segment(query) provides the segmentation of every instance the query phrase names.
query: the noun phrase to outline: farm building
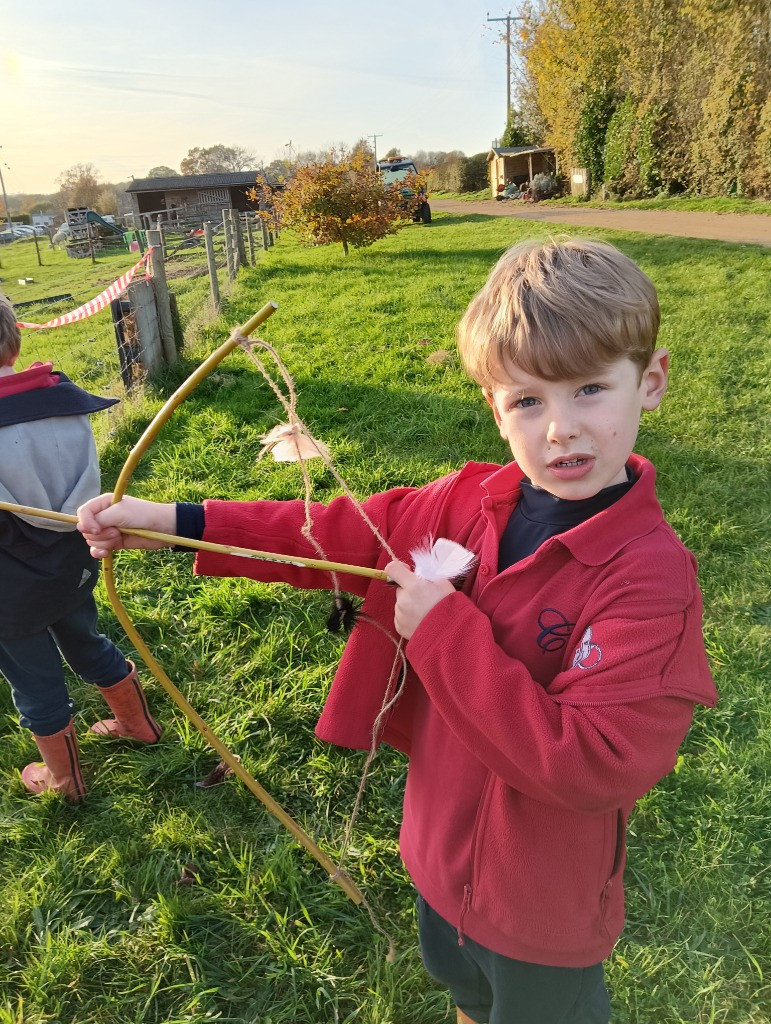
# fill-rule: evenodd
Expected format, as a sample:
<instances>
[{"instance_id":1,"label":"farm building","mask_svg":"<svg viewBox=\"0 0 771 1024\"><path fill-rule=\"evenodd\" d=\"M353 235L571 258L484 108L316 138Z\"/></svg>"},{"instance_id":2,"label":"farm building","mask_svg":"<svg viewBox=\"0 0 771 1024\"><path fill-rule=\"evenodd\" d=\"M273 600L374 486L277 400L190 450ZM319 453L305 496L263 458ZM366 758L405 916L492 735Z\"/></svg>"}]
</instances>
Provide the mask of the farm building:
<instances>
[{"instance_id":1,"label":"farm building","mask_svg":"<svg viewBox=\"0 0 771 1024\"><path fill-rule=\"evenodd\" d=\"M519 185L532 181L536 173L556 173L556 156L553 147L542 147L525 146L521 147L492 147L488 154L488 168L492 197L497 195L499 185L505 185L512 182Z\"/></svg>"},{"instance_id":2,"label":"farm building","mask_svg":"<svg viewBox=\"0 0 771 1024\"><path fill-rule=\"evenodd\" d=\"M131 209L126 213L133 218L134 227L142 228L153 227L159 217L165 222L211 219L219 220L223 209L232 208L242 212L255 209L255 205L247 198L247 192L255 183L260 170L157 178L134 179L126 190Z\"/></svg>"}]
</instances>

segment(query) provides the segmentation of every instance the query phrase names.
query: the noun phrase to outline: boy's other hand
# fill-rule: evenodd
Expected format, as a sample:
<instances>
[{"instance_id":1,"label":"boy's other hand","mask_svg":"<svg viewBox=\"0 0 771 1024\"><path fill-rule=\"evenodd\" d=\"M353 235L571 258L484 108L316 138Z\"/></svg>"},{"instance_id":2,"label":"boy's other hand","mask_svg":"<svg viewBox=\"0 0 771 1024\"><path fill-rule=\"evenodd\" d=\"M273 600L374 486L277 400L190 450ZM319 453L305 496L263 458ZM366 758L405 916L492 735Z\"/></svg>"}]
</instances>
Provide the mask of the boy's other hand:
<instances>
[{"instance_id":1,"label":"boy's other hand","mask_svg":"<svg viewBox=\"0 0 771 1024\"><path fill-rule=\"evenodd\" d=\"M169 546L160 541L123 534L120 528L143 529L170 534L176 533L176 504L161 504L130 497L125 497L113 505L111 492L90 500L78 508L78 529L89 544L92 556L104 559L111 551L132 548L156 549Z\"/></svg>"},{"instance_id":2,"label":"boy's other hand","mask_svg":"<svg viewBox=\"0 0 771 1024\"><path fill-rule=\"evenodd\" d=\"M433 607L446 597L455 592L455 587L450 580L427 581L418 577L401 561L391 561L385 569L390 579L398 585L394 618L394 623L398 633L404 638L409 640L423 619Z\"/></svg>"}]
</instances>

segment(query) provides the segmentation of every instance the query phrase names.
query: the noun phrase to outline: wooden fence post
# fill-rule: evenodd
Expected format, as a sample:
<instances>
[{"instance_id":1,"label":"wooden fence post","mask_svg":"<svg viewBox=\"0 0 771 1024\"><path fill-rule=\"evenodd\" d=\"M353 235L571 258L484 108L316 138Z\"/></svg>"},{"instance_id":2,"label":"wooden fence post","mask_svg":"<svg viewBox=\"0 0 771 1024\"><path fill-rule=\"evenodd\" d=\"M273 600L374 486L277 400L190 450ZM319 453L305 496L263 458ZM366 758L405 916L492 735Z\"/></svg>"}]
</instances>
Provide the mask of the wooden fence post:
<instances>
[{"instance_id":1,"label":"wooden fence post","mask_svg":"<svg viewBox=\"0 0 771 1024\"><path fill-rule=\"evenodd\" d=\"M255 244L253 230L253 223L250 214L246 213L246 223L247 239L249 254L249 260L251 266L256 264Z\"/></svg>"},{"instance_id":2,"label":"wooden fence post","mask_svg":"<svg viewBox=\"0 0 771 1024\"><path fill-rule=\"evenodd\" d=\"M167 256L165 235L163 222L159 214L156 221L156 229L159 235L162 257L165 262Z\"/></svg>"},{"instance_id":3,"label":"wooden fence post","mask_svg":"<svg viewBox=\"0 0 771 1024\"><path fill-rule=\"evenodd\" d=\"M203 226L204 228L204 237L208 269L210 281L210 288L213 308L216 315L220 309L220 297L216 263L214 249L212 229L212 225L210 221L206 221Z\"/></svg>"},{"instance_id":4,"label":"wooden fence post","mask_svg":"<svg viewBox=\"0 0 771 1024\"><path fill-rule=\"evenodd\" d=\"M243 226L240 212L234 208L232 212L234 226L236 235L237 249L239 260L239 266L247 266L247 260Z\"/></svg>"},{"instance_id":5,"label":"wooden fence post","mask_svg":"<svg viewBox=\"0 0 771 1024\"><path fill-rule=\"evenodd\" d=\"M162 256L163 250L160 232L149 228L147 232L148 246L157 246L151 257L151 276L156 300L162 345L165 358L168 365L173 365L177 359L177 355L165 267Z\"/></svg>"},{"instance_id":6,"label":"wooden fence post","mask_svg":"<svg viewBox=\"0 0 771 1024\"><path fill-rule=\"evenodd\" d=\"M233 257L234 275L236 277L241 266L241 256L238 236L239 228L236 212L232 207L229 212Z\"/></svg>"},{"instance_id":7,"label":"wooden fence post","mask_svg":"<svg viewBox=\"0 0 771 1024\"><path fill-rule=\"evenodd\" d=\"M269 248L269 237L267 225L265 219L261 218L261 225L263 241L263 248L266 252Z\"/></svg>"},{"instance_id":8,"label":"wooden fence post","mask_svg":"<svg viewBox=\"0 0 771 1024\"><path fill-rule=\"evenodd\" d=\"M132 283L128 289L128 297L134 317L134 334L133 341L136 349L131 353L144 373L151 374L162 365L166 356L160 332L160 322L157 310L157 300L152 286L147 281L139 280ZM129 372L134 368L129 366Z\"/></svg>"},{"instance_id":9,"label":"wooden fence post","mask_svg":"<svg viewBox=\"0 0 771 1024\"><path fill-rule=\"evenodd\" d=\"M242 266L246 266L247 258L247 252L244 243L244 233L241 228L241 215L238 210L230 209L230 222L232 225L233 249L235 250L235 270L240 270Z\"/></svg>"},{"instance_id":10,"label":"wooden fence post","mask_svg":"<svg viewBox=\"0 0 771 1024\"><path fill-rule=\"evenodd\" d=\"M232 236L232 225L228 209L223 209L222 212L224 239L227 268L228 277L231 282L234 280L236 273L234 247L234 240Z\"/></svg>"}]
</instances>

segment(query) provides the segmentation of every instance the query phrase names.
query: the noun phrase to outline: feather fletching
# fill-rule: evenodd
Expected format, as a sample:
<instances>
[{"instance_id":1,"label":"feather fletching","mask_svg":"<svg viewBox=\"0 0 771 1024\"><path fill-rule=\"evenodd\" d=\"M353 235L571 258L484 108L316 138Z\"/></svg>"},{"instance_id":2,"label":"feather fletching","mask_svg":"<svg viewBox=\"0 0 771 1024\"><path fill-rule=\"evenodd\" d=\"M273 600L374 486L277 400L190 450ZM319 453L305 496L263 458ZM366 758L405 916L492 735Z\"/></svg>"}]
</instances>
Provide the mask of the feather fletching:
<instances>
[{"instance_id":1,"label":"feather fletching","mask_svg":"<svg viewBox=\"0 0 771 1024\"><path fill-rule=\"evenodd\" d=\"M476 558L475 554L454 541L444 538L439 538L435 541L429 540L426 545L415 549L410 552L414 565L415 575L424 580L438 580L443 579L456 580L464 577L472 566Z\"/></svg>"}]
</instances>

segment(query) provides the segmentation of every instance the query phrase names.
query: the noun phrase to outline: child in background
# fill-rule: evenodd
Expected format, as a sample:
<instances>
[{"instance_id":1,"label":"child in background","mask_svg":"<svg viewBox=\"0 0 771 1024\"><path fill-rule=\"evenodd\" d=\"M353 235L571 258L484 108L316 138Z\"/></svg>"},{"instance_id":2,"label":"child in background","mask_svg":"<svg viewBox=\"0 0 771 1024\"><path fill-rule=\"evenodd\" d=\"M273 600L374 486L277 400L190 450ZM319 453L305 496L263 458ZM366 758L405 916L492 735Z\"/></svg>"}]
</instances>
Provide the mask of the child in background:
<instances>
[{"instance_id":1,"label":"child in background","mask_svg":"<svg viewBox=\"0 0 771 1024\"><path fill-rule=\"evenodd\" d=\"M697 704L712 706L717 698L705 655L695 561L663 519L651 463L633 452L642 412L657 409L667 387L669 354L656 346L660 312L654 286L634 262L606 243L576 239L517 245L504 254L460 322L458 342L465 368L482 390L515 461L503 466L475 463L423 487L397 489L370 497L363 506L399 558L392 562L346 496L313 508L313 535L329 559L384 568L399 588L344 575L341 586L364 597L364 612L405 639L409 670L380 738L410 756L400 839L401 856L417 889L420 943L426 969L451 990L460 1021L491 1024L607 1024L611 1012L602 967L623 928L626 823L635 803L671 770ZM129 497L111 506L109 494L84 505L79 526L97 557L115 548L160 546L119 532L121 527L151 529L307 557L318 553L301 533L306 514L303 501L207 501L202 505L158 505ZM352 632L316 730L321 739L366 750L394 665L394 645L384 633L361 620ZM458 590L451 582L419 579L405 563L430 536L451 538L475 553L477 563ZM215 576L243 576L309 588L329 587L325 573L201 551L195 572Z\"/></svg>"},{"instance_id":2,"label":"child in background","mask_svg":"<svg viewBox=\"0 0 771 1024\"><path fill-rule=\"evenodd\" d=\"M0 671L8 679L21 725L31 731L44 762L26 765L21 781L33 794L55 789L74 802L86 795L72 716L73 704L67 691L62 658L85 680L98 686L115 717L92 725L92 732L156 743L162 731L150 714L134 665L98 629L94 590L99 568L74 525L0 510ZM76 387L63 373L54 373L51 363L35 363L20 373L13 369L21 348L21 337L11 305L0 295L0 498L7 502L74 514L78 505L99 491L99 470L96 449L87 414L107 408L118 400L96 397Z\"/></svg>"}]
</instances>

